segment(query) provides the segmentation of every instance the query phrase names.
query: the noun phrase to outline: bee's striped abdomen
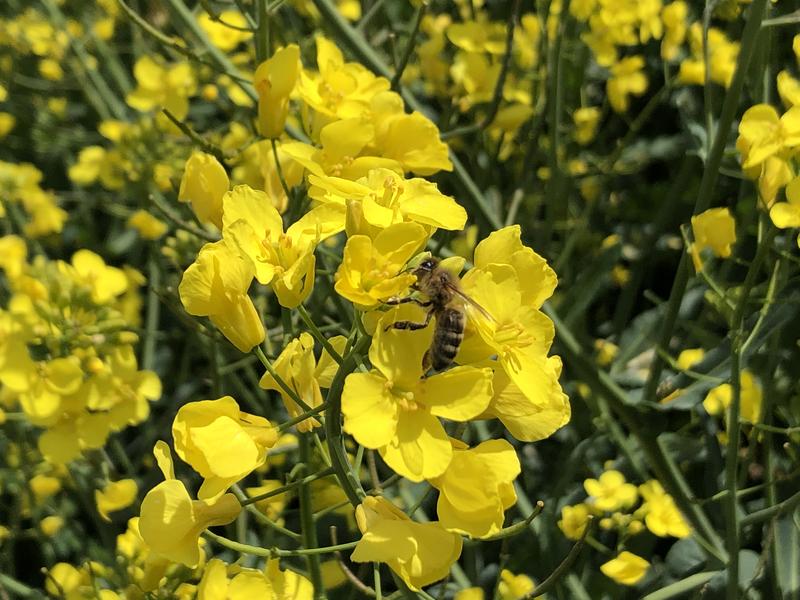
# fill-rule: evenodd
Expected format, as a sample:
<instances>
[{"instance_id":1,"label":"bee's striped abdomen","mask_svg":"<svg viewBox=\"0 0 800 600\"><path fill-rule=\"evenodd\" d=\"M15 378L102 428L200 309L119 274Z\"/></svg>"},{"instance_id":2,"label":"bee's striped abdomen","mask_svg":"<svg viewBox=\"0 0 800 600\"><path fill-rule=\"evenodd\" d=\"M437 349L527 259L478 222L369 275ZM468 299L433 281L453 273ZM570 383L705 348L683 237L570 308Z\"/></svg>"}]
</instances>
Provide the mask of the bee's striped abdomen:
<instances>
[{"instance_id":1,"label":"bee's striped abdomen","mask_svg":"<svg viewBox=\"0 0 800 600\"><path fill-rule=\"evenodd\" d=\"M451 308L445 308L436 315L436 327L431 347L431 361L434 369L441 370L451 364L457 353L464 335L465 321L465 316L461 311Z\"/></svg>"}]
</instances>

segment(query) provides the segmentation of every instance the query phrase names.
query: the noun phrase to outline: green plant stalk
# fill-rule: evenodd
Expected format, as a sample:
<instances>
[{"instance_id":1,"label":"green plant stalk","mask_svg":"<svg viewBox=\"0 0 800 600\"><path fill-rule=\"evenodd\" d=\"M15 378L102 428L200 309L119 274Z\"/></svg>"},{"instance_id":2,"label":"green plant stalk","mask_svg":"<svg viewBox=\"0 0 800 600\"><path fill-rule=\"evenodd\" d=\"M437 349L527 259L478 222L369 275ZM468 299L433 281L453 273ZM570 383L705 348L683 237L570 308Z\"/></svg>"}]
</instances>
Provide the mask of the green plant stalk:
<instances>
[{"instance_id":1,"label":"green plant stalk","mask_svg":"<svg viewBox=\"0 0 800 600\"><path fill-rule=\"evenodd\" d=\"M161 273L154 255L155 250L154 246L149 248L148 271L148 286L145 323L145 330L142 348L142 368L146 370L152 370L154 366L154 362L160 312L160 300L155 290L160 286Z\"/></svg>"},{"instance_id":2,"label":"green plant stalk","mask_svg":"<svg viewBox=\"0 0 800 600\"><path fill-rule=\"evenodd\" d=\"M550 240L556 217L555 213L560 202L561 183L563 175L560 168L558 156L558 149L560 141L560 129L563 104L562 52L561 46L564 35L566 19L569 18L568 1L559 16L558 31L555 39L549 44L548 53L548 83L547 105L549 114L550 132L550 145L548 153L548 164L550 171L545 194L545 217L544 232L542 236L545 247L549 246Z\"/></svg>"},{"instance_id":3,"label":"green plant stalk","mask_svg":"<svg viewBox=\"0 0 800 600\"><path fill-rule=\"evenodd\" d=\"M314 520L310 485L300 485L299 496L303 546L308 550L312 550L318 547L318 542L316 528ZM326 596L322 578L319 556L315 554L308 554L306 558L311 581L314 589L314 600L324 600ZM311 458L310 433L303 433L299 439L300 460L306 471L309 467Z\"/></svg>"},{"instance_id":4,"label":"green plant stalk","mask_svg":"<svg viewBox=\"0 0 800 600\"><path fill-rule=\"evenodd\" d=\"M39 593L34 589L29 587L6 574L0 573L0 589L2 589L13 593L18 597L26 598L31 597L39 597Z\"/></svg>"},{"instance_id":5,"label":"green plant stalk","mask_svg":"<svg viewBox=\"0 0 800 600\"><path fill-rule=\"evenodd\" d=\"M587 537L594 528L594 517L590 516L581 536L564 559L552 573L539 585L535 587L532 593L525 597L525 600L542 596L551 590L566 574L580 553L586 541Z\"/></svg>"},{"instance_id":6,"label":"green plant stalk","mask_svg":"<svg viewBox=\"0 0 800 600\"><path fill-rule=\"evenodd\" d=\"M305 420L311 417L313 417L325 411L328 405L324 402L321 405L294 417L287 421L282 423L278 427L279 431L284 431L292 426Z\"/></svg>"},{"instance_id":7,"label":"green plant stalk","mask_svg":"<svg viewBox=\"0 0 800 600\"><path fill-rule=\"evenodd\" d=\"M800 493L799 491L782 502L761 510L749 514L741 519L739 523L740 527L743 528L762 523L773 518L777 518L790 512L800 505Z\"/></svg>"},{"instance_id":8,"label":"green plant stalk","mask_svg":"<svg viewBox=\"0 0 800 600\"><path fill-rule=\"evenodd\" d=\"M356 356L366 351L372 339L367 336L361 336L344 359L334 377L325 400L327 406L325 428L332 466L342 488L353 507L358 506L366 495L358 476L353 470L347 458L343 443L341 424L342 415L341 408L341 397L346 377L355 370L357 363Z\"/></svg>"},{"instance_id":9,"label":"green plant stalk","mask_svg":"<svg viewBox=\"0 0 800 600\"><path fill-rule=\"evenodd\" d=\"M267 0L256 0L257 28L255 32L256 60L258 65L268 59L270 52L270 24L269 22L270 16L268 11Z\"/></svg>"},{"instance_id":10,"label":"green plant stalk","mask_svg":"<svg viewBox=\"0 0 800 600\"><path fill-rule=\"evenodd\" d=\"M280 495L298 487L305 486L312 482L332 475L334 472L332 468L328 468L288 483L280 487L261 494L240 500L240 505L245 506ZM300 449L302 455L302 443Z\"/></svg>"},{"instance_id":11,"label":"green plant stalk","mask_svg":"<svg viewBox=\"0 0 800 600\"><path fill-rule=\"evenodd\" d=\"M725 500L724 506L726 525L726 543L729 561L727 571L728 575L726 591L728 600L736 600L739 596L739 565L740 529L738 521L738 499L737 495L738 483L739 451L741 400L741 363L745 332L743 330L744 316L750 294L762 264L768 253L777 230L762 219L759 226L762 232L764 226L768 227L767 232L760 236L756 254L748 269L731 323L732 342L731 347L731 375L732 397L727 416L728 441L725 464L725 482L729 495Z\"/></svg>"},{"instance_id":12,"label":"green plant stalk","mask_svg":"<svg viewBox=\"0 0 800 600\"><path fill-rule=\"evenodd\" d=\"M304 548L292 550L287 550L276 548L263 548L245 544L234 541L214 533L209 530L207 530L202 534L222 546L243 554L267 558L284 557L297 557L313 555L331 554L339 551L352 549L359 543L355 541L330 546L313 548Z\"/></svg>"},{"instance_id":13,"label":"green plant stalk","mask_svg":"<svg viewBox=\"0 0 800 600\"><path fill-rule=\"evenodd\" d=\"M549 304L545 304L543 310L554 322L557 335L566 356L565 362L581 372L595 392L604 395L614 413L637 440L651 467L665 489L675 500L682 513L686 516L695 530L695 534L710 555L724 563L728 560L725 553L724 544L703 510L692 500L694 496L678 467L659 441L646 430L636 409L630 405L626 392L619 387L607 373L598 370L592 361L586 357L578 341L574 335Z\"/></svg>"},{"instance_id":14,"label":"green plant stalk","mask_svg":"<svg viewBox=\"0 0 800 600\"><path fill-rule=\"evenodd\" d=\"M394 91L398 89L401 79L413 51L422 21L427 11L428 5L424 0L420 6L419 6L411 33L396 71L391 80L391 87Z\"/></svg>"},{"instance_id":15,"label":"green plant stalk","mask_svg":"<svg viewBox=\"0 0 800 600\"><path fill-rule=\"evenodd\" d=\"M299 305L297 308L301 319L309 329L313 337L323 346L325 350L337 364L342 365L343 359L341 356L331 344L327 337L320 331L309 314L304 305Z\"/></svg>"},{"instance_id":16,"label":"green plant stalk","mask_svg":"<svg viewBox=\"0 0 800 600\"><path fill-rule=\"evenodd\" d=\"M707 571L694 574L682 580L675 582L645 596L642 600L667 600L678 597L686 597L687 593L704 585L720 572L718 571Z\"/></svg>"},{"instance_id":17,"label":"green plant stalk","mask_svg":"<svg viewBox=\"0 0 800 600\"><path fill-rule=\"evenodd\" d=\"M767 0L752 0L744 29L735 71L730 87L726 93L712 146L702 176L693 213L696 215L706 210L711 203L730 128L736 115L750 60L753 54ZM666 313L659 332L657 344L663 348L667 347L674 328L679 310L689 279L690 260L687 251L683 250L669 298ZM654 400L664 363L657 355L653 361L643 393L643 400Z\"/></svg>"},{"instance_id":18,"label":"green plant stalk","mask_svg":"<svg viewBox=\"0 0 800 600\"><path fill-rule=\"evenodd\" d=\"M304 400L300 398L296 391L290 386L286 382L275 370L272 364L264 353L262 348L258 345L253 348L254 354L258 357L262 364L266 369L269 374L273 377L278 385L290 398L307 412L315 410L307 404Z\"/></svg>"}]
</instances>

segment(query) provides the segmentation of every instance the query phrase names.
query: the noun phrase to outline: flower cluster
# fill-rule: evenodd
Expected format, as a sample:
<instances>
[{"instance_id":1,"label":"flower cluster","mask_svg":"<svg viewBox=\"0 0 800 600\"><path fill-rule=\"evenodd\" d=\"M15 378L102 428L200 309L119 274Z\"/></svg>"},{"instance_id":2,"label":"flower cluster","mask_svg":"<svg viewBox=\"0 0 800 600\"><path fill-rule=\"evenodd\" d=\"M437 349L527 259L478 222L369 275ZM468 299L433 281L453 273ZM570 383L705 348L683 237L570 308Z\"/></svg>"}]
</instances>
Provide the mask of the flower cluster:
<instances>
[{"instance_id":1,"label":"flower cluster","mask_svg":"<svg viewBox=\"0 0 800 600\"><path fill-rule=\"evenodd\" d=\"M144 421L149 415L149 402L161 396L161 382L153 371L139 369L134 351L138 336L131 330L138 321L138 287L142 277L136 272L106 265L101 257L88 250L80 250L74 254L70 263L37 257L28 261L26 244L20 237L8 236L0 238L0 263L12 294L6 307L0 309L0 380L4 408L20 408L28 422L45 429L39 440L39 448L48 461L65 464L78 456L82 450L102 447L111 433Z\"/></svg>"},{"instance_id":2,"label":"flower cluster","mask_svg":"<svg viewBox=\"0 0 800 600\"><path fill-rule=\"evenodd\" d=\"M367 367L346 377L341 395L343 427L365 449L376 450L388 467L413 482L426 481L439 491L438 522L417 525L385 499L366 499L355 514L363 536L351 559L358 561L380 556L414 589L442 579L461 552L461 534L479 538L494 535L502 529L506 510L517 502L513 484L521 469L513 444L503 439L487 440L472 448L447 432L446 423L498 418L519 441L536 441L550 436L570 419L570 405L559 384L561 359L548 356L555 332L540 308L556 287L556 276L544 259L522 243L519 225L501 229L476 245L472 267L458 283L464 260L451 259L442 263L456 295L465 330L455 367L428 375L426 363L437 325L404 331L392 325L399 320L425 321L424 298L387 311L386 303L410 294L418 278L409 271L421 260L418 256L437 229L456 231L465 228L467 211L423 177L452 166L434 124L419 112L405 113L403 101L386 80L344 60L341 51L326 38L317 37L317 71L302 66L297 45L282 47L256 69L253 82L258 95L258 132L267 139L257 142L267 170L259 183L233 185L224 164L208 153L195 152L186 163L179 194L209 231L218 231L222 239L205 244L180 280L179 295L188 314L207 317L237 349L246 353L266 340L266 329L249 291L254 280L269 289L283 309L300 309L313 292L320 246L335 247L338 234L347 234L333 288L351 304L372 334ZM159 554L192 566L198 563L197 537L208 525L233 519L239 505L227 489L259 467L276 436L268 422L254 415L240 416L234 399L190 403L179 411L173 429L176 452L205 479L196 500L164 469L166 481L149 492L142 506L140 528L147 543ZM326 350L316 359L312 334L304 333L287 344L260 381L262 388L278 391L298 431L310 433L322 423L323 396L353 343L342 336L324 340ZM285 123L297 108L308 142L281 140ZM306 184L311 205L303 207L292 188ZM219 444L229 439L241 440L242 448ZM430 553L443 543L449 551Z\"/></svg>"},{"instance_id":3,"label":"flower cluster","mask_svg":"<svg viewBox=\"0 0 800 600\"><path fill-rule=\"evenodd\" d=\"M800 145L800 82L787 68L777 73L776 84L782 104L780 109L765 103L754 105L745 112L739 124L739 134L736 145L741 157L741 167L746 177L757 181L760 208L768 211L773 224L780 229L800 228L800 168L797 161L797 149ZM800 62L800 33L794 37L792 47L799 64Z\"/></svg>"},{"instance_id":4,"label":"flower cluster","mask_svg":"<svg viewBox=\"0 0 800 600\"><path fill-rule=\"evenodd\" d=\"M36 238L61 232L68 213L59 207L54 193L41 188L42 174L35 166L27 163L17 164L0 161L0 218L7 218L21 221L20 225L26 236ZM24 209L24 215L18 211L20 206Z\"/></svg>"},{"instance_id":5,"label":"flower cluster","mask_svg":"<svg viewBox=\"0 0 800 600\"><path fill-rule=\"evenodd\" d=\"M601 530L616 532L618 550L624 547L628 539L646 530L659 537L685 538L690 535L691 529L670 495L665 492L658 480L651 480L639 486L627 482L624 475L616 470L606 470L597 479L589 478L584 481L584 488L588 497L583 503L562 506L561 519L557 524L569 539L577 540L583 535L591 516L599 517ZM621 551L618 556L601 566L602 573L624 585L635 585L643 578L649 566L648 561L628 551Z\"/></svg>"}]
</instances>

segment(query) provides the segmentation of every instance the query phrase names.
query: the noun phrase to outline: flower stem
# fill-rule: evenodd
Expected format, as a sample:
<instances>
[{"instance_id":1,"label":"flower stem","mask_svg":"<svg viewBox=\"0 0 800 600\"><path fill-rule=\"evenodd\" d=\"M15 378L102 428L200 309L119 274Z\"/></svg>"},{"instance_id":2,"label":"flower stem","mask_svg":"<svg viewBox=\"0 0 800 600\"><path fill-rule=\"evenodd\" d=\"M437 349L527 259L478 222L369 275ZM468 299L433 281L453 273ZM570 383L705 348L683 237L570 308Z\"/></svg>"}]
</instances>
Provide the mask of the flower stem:
<instances>
[{"instance_id":1,"label":"flower stem","mask_svg":"<svg viewBox=\"0 0 800 600\"><path fill-rule=\"evenodd\" d=\"M318 547L318 541L316 528L314 520L310 486L306 483L300 486L299 497L303 544L308 551ZM321 567L318 555L310 554L306 557L310 576L314 591L314 599L319 600L324 600L326 596L322 578ZM300 459L305 471L309 468L311 456L310 433L305 433L300 436Z\"/></svg>"},{"instance_id":2,"label":"flower stem","mask_svg":"<svg viewBox=\"0 0 800 600\"><path fill-rule=\"evenodd\" d=\"M205 530L204 535L222 546L243 554L268 558L281 557L292 557L314 555L328 554L343 550L353 549L357 545L357 541L349 542L330 546L314 548L310 549L306 548L291 550L287 550L276 548L263 548L240 543L207 530Z\"/></svg>"}]
</instances>

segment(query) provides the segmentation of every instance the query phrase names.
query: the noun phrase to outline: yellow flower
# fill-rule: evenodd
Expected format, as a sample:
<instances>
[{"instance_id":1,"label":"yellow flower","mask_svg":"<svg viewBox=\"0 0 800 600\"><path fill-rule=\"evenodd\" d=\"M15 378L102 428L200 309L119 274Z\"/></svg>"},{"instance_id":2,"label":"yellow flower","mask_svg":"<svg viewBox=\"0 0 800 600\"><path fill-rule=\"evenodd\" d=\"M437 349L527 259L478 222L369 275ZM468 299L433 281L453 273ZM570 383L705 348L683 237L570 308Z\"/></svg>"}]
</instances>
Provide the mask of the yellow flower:
<instances>
[{"instance_id":1,"label":"yellow flower","mask_svg":"<svg viewBox=\"0 0 800 600\"><path fill-rule=\"evenodd\" d=\"M258 125L260 134L268 138L278 138L283 131L288 112L290 95L294 89L301 69L299 47L295 44L291 44L276 51L270 58L259 65L254 76L254 85L258 94Z\"/></svg>"},{"instance_id":2,"label":"yellow flower","mask_svg":"<svg viewBox=\"0 0 800 600\"><path fill-rule=\"evenodd\" d=\"M661 14L665 30L661 47L661 58L667 61L671 61L677 58L680 48L686 38L687 28L688 5L682 0L677 0L663 7Z\"/></svg>"},{"instance_id":3,"label":"yellow flower","mask_svg":"<svg viewBox=\"0 0 800 600\"><path fill-rule=\"evenodd\" d=\"M15 235L7 235L0 237L0 267L4 272L9 281L12 282L21 275L26 264L27 254L27 246L24 239Z\"/></svg>"},{"instance_id":4,"label":"yellow flower","mask_svg":"<svg viewBox=\"0 0 800 600\"><path fill-rule=\"evenodd\" d=\"M783 70L777 75L776 82L778 91L784 106L788 108L800 105L800 81L796 80L787 70Z\"/></svg>"},{"instance_id":5,"label":"yellow flower","mask_svg":"<svg viewBox=\"0 0 800 600\"><path fill-rule=\"evenodd\" d=\"M178 290L182 303L188 313L197 316L208 316L214 325L242 352L248 352L256 345L262 342L265 336L263 325L252 301L246 293L253 278L253 267L249 261L241 257L226 244L225 239L218 242L205 244L201 249L196 260L184 273Z\"/></svg>"},{"instance_id":6,"label":"yellow flower","mask_svg":"<svg viewBox=\"0 0 800 600\"><path fill-rule=\"evenodd\" d=\"M600 569L606 576L623 585L632 586L639 582L644 576L650 565L648 561L638 556L627 551L623 551L615 558L601 565Z\"/></svg>"},{"instance_id":7,"label":"yellow flower","mask_svg":"<svg viewBox=\"0 0 800 600\"><path fill-rule=\"evenodd\" d=\"M266 450L277 442L277 432L267 419L240 411L237 403L230 395L218 399L191 402L181 407L175 417L172 428L175 452L205 479L197 495L200 500L215 501L232 485L245 477L266 461Z\"/></svg>"},{"instance_id":8,"label":"yellow flower","mask_svg":"<svg viewBox=\"0 0 800 600\"><path fill-rule=\"evenodd\" d=\"M705 351L701 348L696 348L692 349L687 349L682 351L677 358L676 362L679 368L683 370L689 370L703 359L705 355Z\"/></svg>"},{"instance_id":9,"label":"yellow flower","mask_svg":"<svg viewBox=\"0 0 800 600\"><path fill-rule=\"evenodd\" d=\"M321 387L329 388L332 377L331 369L334 365L333 359L327 352L323 353L317 364L313 355L314 341L310 334L305 332L287 345L273 364L273 368L281 379L312 409L322 404ZM287 394L268 371L260 380L260 386L265 389L272 389L279 392L290 417L297 417L306 410L297 404L288 393ZM311 417L297 424L298 431L308 431L320 425L318 420ZM342 335L330 339L331 345L339 352L343 351L346 341Z\"/></svg>"},{"instance_id":10,"label":"yellow flower","mask_svg":"<svg viewBox=\"0 0 800 600\"><path fill-rule=\"evenodd\" d=\"M124 479L116 482L108 482L103 490L95 490L95 501L97 506L98 512L103 520L110 522L109 513L121 510L131 505L137 497L138 491L138 487L136 483L133 479Z\"/></svg>"},{"instance_id":11,"label":"yellow flower","mask_svg":"<svg viewBox=\"0 0 800 600\"><path fill-rule=\"evenodd\" d=\"M127 220L127 225L137 230L141 237L148 240L154 240L163 236L168 230L168 226L162 221L158 219L148 212L141 209L133 213Z\"/></svg>"},{"instance_id":12,"label":"yellow flower","mask_svg":"<svg viewBox=\"0 0 800 600\"><path fill-rule=\"evenodd\" d=\"M372 308L392 297L400 295L416 280L410 272L403 272L404 265L421 249L428 237L426 230L416 223L396 223L378 233L374 240L365 235L354 235L348 239L343 252L342 262L336 274L335 290L343 297L365 309Z\"/></svg>"},{"instance_id":13,"label":"yellow flower","mask_svg":"<svg viewBox=\"0 0 800 600\"><path fill-rule=\"evenodd\" d=\"M42 474L37 474L31 478L28 484L34 496L36 504L40 504L50 497L54 495L60 491L62 487L61 480L56 477Z\"/></svg>"},{"instance_id":14,"label":"yellow flower","mask_svg":"<svg viewBox=\"0 0 800 600\"><path fill-rule=\"evenodd\" d=\"M299 142L289 142L282 144L282 148L287 155L307 169L314 175L322 177L328 175L349 180L356 180L366 176L371 169L386 168L400 173L403 169L399 162L384 156L377 156L369 150L375 139L375 127L366 117L353 117L332 122L322 127L319 136L321 148Z\"/></svg>"},{"instance_id":15,"label":"yellow flower","mask_svg":"<svg viewBox=\"0 0 800 600\"><path fill-rule=\"evenodd\" d=\"M575 126L574 138L579 145L588 145L595 137L601 113L600 109L596 107L587 107L577 109L573 115L573 119Z\"/></svg>"},{"instance_id":16,"label":"yellow flower","mask_svg":"<svg viewBox=\"0 0 800 600\"><path fill-rule=\"evenodd\" d=\"M106 304L127 290L128 284L126 276L122 270L114 267L107 266L100 256L88 250L82 249L74 253L72 257L72 266L76 274L76 278L87 285L91 291L93 301L99 304Z\"/></svg>"},{"instance_id":17,"label":"yellow flower","mask_svg":"<svg viewBox=\"0 0 800 600\"><path fill-rule=\"evenodd\" d=\"M690 249L696 271L701 271L703 266L700 254L704 249L710 249L715 256L725 259L731 255L731 245L736 242L735 222L728 208L712 208L698 215L693 216L691 220L694 239Z\"/></svg>"},{"instance_id":18,"label":"yellow flower","mask_svg":"<svg viewBox=\"0 0 800 600\"><path fill-rule=\"evenodd\" d=\"M752 168L759 172L758 181L759 196L764 206L768 209L772 209L779 191L785 187L794 177L793 171L787 161L775 156L770 156L759 166Z\"/></svg>"},{"instance_id":19,"label":"yellow flower","mask_svg":"<svg viewBox=\"0 0 800 600\"><path fill-rule=\"evenodd\" d=\"M740 377L740 418L751 423L759 423L763 396L761 388L751 371L743 370ZM703 402L703 406L707 413L716 416L724 416L732 401L732 386L727 383L711 388Z\"/></svg>"},{"instance_id":20,"label":"yellow flower","mask_svg":"<svg viewBox=\"0 0 800 600\"><path fill-rule=\"evenodd\" d=\"M198 23L214 45L224 52L231 52L241 43L248 40L252 37L252 32L248 31L242 31L248 27L247 21L240 11L227 10L220 13L217 20L212 19L207 13L200 14L197 18Z\"/></svg>"},{"instance_id":21,"label":"yellow flower","mask_svg":"<svg viewBox=\"0 0 800 600\"><path fill-rule=\"evenodd\" d=\"M205 565L202 578L197 587L197 600L247 600L254 598L285 600L311 600L313 596L313 586L308 579L290 570L280 571L277 558L269 560L264 571L224 564L221 560L214 558ZM232 577L228 578L229 569Z\"/></svg>"},{"instance_id":22,"label":"yellow flower","mask_svg":"<svg viewBox=\"0 0 800 600\"><path fill-rule=\"evenodd\" d=\"M800 227L800 177L796 177L786 185L786 196L787 202L782 202L774 204L770 210L770 217L774 225L781 229Z\"/></svg>"},{"instance_id":23,"label":"yellow flower","mask_svg":"<svg viewBox=\"0 0 800 600\"><path fill-rule=\"evenodd\" d=\"M377 77L361 64L353 62L345 63L341 51L329 40L321 36L316 36L318 74L305 70L301 71L297 91L301 99L315 113L310 116L309 128L314 140L323 126L336 119L350 118L360 116L368 110L372 98L379 92L389 90L390 82L382 77Z\"/></svg>"},{"instance_id":24,"label":"yellow flower","mask_svg":"<svg viewBox=\"0 0 800 600\"><path fill-rule=\"evenodd\" d=\"M498 418L514 438L526 442L538 441L547 438L569 422L571 415L571 407L567 396L563 392L558 381L562 367L560 357L547 357L547 362L539 366L543 369L539 376L539 383L542 387L541 393L534 398L529 397L515 384L504 369L495 369L492 385L494 393L489 406L480 417L485 418Z\"/></svg>"},{"instance_id":25,"label":"yellow flower","mask_svg":"<svg viewBox=\"0 0 800 600\"><path fill-rule=\"evenodd\" d=\"M465 339L455 360L460 363L473 363L496 356L502 369L496 369L494 377L494 397L484 416L496 416L506 425L514 436L523 441L537 440L550 435L570 419L569 403L558 382L561 371L560 357L547 356L554 334L552 323L539 309L555 288L558 279L544 259L522 244L520 227L516 225L499 230L478 244L475 251L474 268L467 273L462 281L463 290L492 316L491 320L470 309Z\"/></svg>"},{"instance_id":26,"label":"yellow flower","mask_svg":"<svg viewBox=\"0 0 800 600\"><path fill-rule=\"evenodd\" d=\"M188 113L189 105L188 98L196 92L197 82L191 66L189 62L182 62L167 66L163 66L151 56L143 56L136 61L133 72L137 82L137 88L128 94L126 101L132 108L141 112L159 111L163 108L167 109L179 120L185 119Z\"/></svg>"},{"instance_id":27,"label":"yellow flower","mask_svg":"<svg viewBox=\"0 0 800 600\"><path fill-rule=\"evenodd\" d=\"M452 198L441 193L435 184L420 178L405 179L393 171L381 168L371 170L366 176L354 181L328 176L309 175L309 195L317 201L348 208L347 235L364 233L374 237L378 230L400 222L411 221L427 226L449 230L461 230L467 219L466 211Z\"/></svg>"},{"instance_id":28,"label":"yellow flower","mask_svg":"<svg viewBox=\"0 0 800 600\"><path fill-rule=\"evenodd\" d=\"M68 175L71 181L77 185L82 186L86 186L90 185L96 181L100 175L104 163L106 159L106 150L100 146L88 146L80 150L78 157L78 162L70 166L68 170Z\"/></svg>"},{"instance_id":29,"label":"yellow flower","mask_svg":"<svg viewBox=\"0 0 800 600\"><path fill-rule=\"evenodd\" d=\"M671 496L665 492L658 480L651 480L639 486L639 491L644 499L644 504L640 510L645 513L645 523L648 529L654 534L661 537L671 537L683 538L691 534L691 528L681 514Z\"/></svg>"},{"instance_id":30,"label":"yellow flower","mask_svg":"<svg viewBox=\"0 0 800 600\"><path fill-rule=\"evenodd\" d=\"M626 482L624 475L617 470L608 470L601 474L599 480L590 478L584 481L584 488L591 498L586 502L597 510L611 512L630 507L638 500L637 486Z\"/></svg>"},{"instance_id":31,"label":"yellow flower","mask_svg":"<svg viewBox=\"0 0 800 600\"><path fill-rule=\"evenodd\" d=\"M748 169L760 164L768 158L775 155L782 157L788 152L800 145L800 107L792 107L780 117L777 112L772 106L765 104L758 104L748 109L744 114L739 125L739 139L736 144L742 153L744 159L742 169Z\"/></svg>"},{"instance_id":32,"label":"yellow flower","mask_svg":"<svg viewBox=\"0 0 800 600\"><path fill-rule=\"evenodd\" d=\"M295 308L309 296L313 288L315 263L314 249L317 242L341 230L341 216L338 211L322 207L311 211L284 232L282 218L264 192L255 190L245 185L240 185L224 195L223 236L252 266L256 279L262 284L271 285L281 305L287 308Z\"/></svg>"},{"instance_id":33,"label":"yellow flower","mask_svg":"<svg viewBox=\"0 0 800 600\"><path fill-rule=\"evenodd\" d=\"M454 596L454 600L484 600L484 593L482 588L478 587L471 587L459 590Z\"/></svg>"},{"instance_id":34,"label":"yellow flower","mask_svg":"<svg viewBox=\"0 0 800 600\"><path fill-rule=\"evenodd\" d=\"M155 553L176 562L182 563L193 569L201 560L199 536L209 526L228 524L237 517L241 509L238 501L233 494L227 493L212 501L192 500L182 482L175 479L169 449L164 442L158 441L154 450L158 463L166 480L149 491L142 502L139 524L139 529L142 538Z\"/></svg>"},{"instance_id":35,"label":"yellow flower","mask_svg":"<svg viewBox=\"0 0 800 600\"><path fill-rule=\"evenodd\" d=\"M74 591L77 598L82 595L77 589L90 583L90 578L87 572L80 571L68 563L61 562L56 564L47 571L47 575L45 583L45 588L49 594L55 597L64 597L71 598Z\"/></svg>"},{"instance_id":36,"label":"yellow flower","mask_svg":"<svg viewBox=\"0 0 800 600\"><path fill-rule=\"evenodd\" d=\"M356 519L362 536L350 558L355 562L385 562L414 591L446 577L451 567L460 557L463 542L458 534L448 532L437 522L416 523L385 499L380 497L366 497L356 509Z\"/></svg>"},{"instance_id":37,"label":"yellow flower","mask_svg":"<svg viewBox=\"0 0 800 600\"><path fill-rule=\"evenodd\" d=\"M516 575L507 569L503 569L500 574L500 581L498 585L498 600L520 600L526 597L535 590L535 585L533 580L526 574L520 574Z\"/></svg>"},{"instance_id":38,"label":"yellow flower","mask_svg":"<svg viewBox=\"0 0 800 600\"><path fill-rule=\"evenodd\" d=\"M374 138L372 145L375 149L374 155L397 162L404 171L423 176L431 175L441 170L451 171L453 167L448 155L448 146L440 140L438 128L429 118L416 111L410 114L405 113L403 100L399 94L387 91L378 93L373 97L370 106L370 114L374 128Z\"/></svg>"},{"instance_id":39,"label":"yellow flower","mask_svg":"<svg viewBox=\"0 0 800 600\"><path fill-rule=\"evenodd\" d=\"M615 112L623 113L628 110L630 95L641 96L647 89L648 81L646 76L642 71L644 64L644 58L640 56L632 56L623 59L610 67L611 75L607 83L607 93L610 104Z\"/></svg>"},{"instance_id":40,"label":"yellow flower","mask_svg":"<svg viewBox=\"0 0 800 600\"><path fill-rule=\"evenodd\" d=\"M344 429L365 447L378 450L386 463L399 474L413 481L419 481L443 475L454 454L448 437L437 416L461 422L472 419L485 410L491 398L491 370L462 366L422 379L422 360L431 343L434 328L430 327L415 331L383 330L399 315L407 315L404 307L392 311L380 322L370 347L369 356L373 369L370 373L352 373L346 379L342 396L342 409L344 416Z\"/></svg>"},{"instance_id":41,"label":"yellow flower","mask_svg":"<svg viewBox=\"0 0 800 600\"><path fill-rule=\"evenodd\" d=\"M568 505L561 508L561 518L558 522L559 527L567 538L573 540L578 540L583 534L588 523L591 512L590 508L586 503L582 503L575 505Z\"/></svg>"},{"instance_id":42,"label":"yellow flower","mask_svg":"<svg viewBox=\"0 0 800 600\"><path fill-rule=\"evenodd\" d=\"M16 118L11 114L6 112L0 111L0 140L6 136L14 129L16 122Z\"/></svg>"},{"instance_id":43,"label":"yellow flower","mask_svg":"<svg viewBox=\"0 0 800 600\"><path fill-rule=\"evenodd\" d=\"M201 222L214 224L218 229L222 228L223 197L229 188L229 180L225 169L216 158L208 154L200 152L194 152L187 161L181 182L178 197L181 202L191 202L193 210Z\"/></svg>"},{"instance_id":44,"label":"yellow flower","mask_svg":"<svg viewBox=\"0 0 800 600\"><path fill-rule=\"evenodd\" d=\"M461 97L458 101L458 108L463 112L468 111L473 105L491 100L500 72L501 66L499 61L492 62L483 54L458 51L450 69L450 76L462 91Z\"/></svg>"},{"instance_id":45,"label":"yellow flower","mask_svg":"<svg viewBox=\"0 0 800 600\"><path fill-rule=\"evenodd\" d=\"M471 449L453 439L454 450L452 460L444 474L429 482L440 492L437 507L437 513L441 524L444 528L478 538L493 535L503 527L504 511L517 503L513 482L522 470L513 446L505 440L488 440Z\"/></svg>"},{"instance_id":46,"label":"yellow flower","mask_svg":"<svg viewBox=\"0 0 800 600\"><path fill-rule=\"evenodd\" d=\"M47 516L40 521L39 526L43 534L47 537L52 537L58 533L62 529L65 522L62 517L53 515L54 516Z\"/></svg>"}]
</instances>

